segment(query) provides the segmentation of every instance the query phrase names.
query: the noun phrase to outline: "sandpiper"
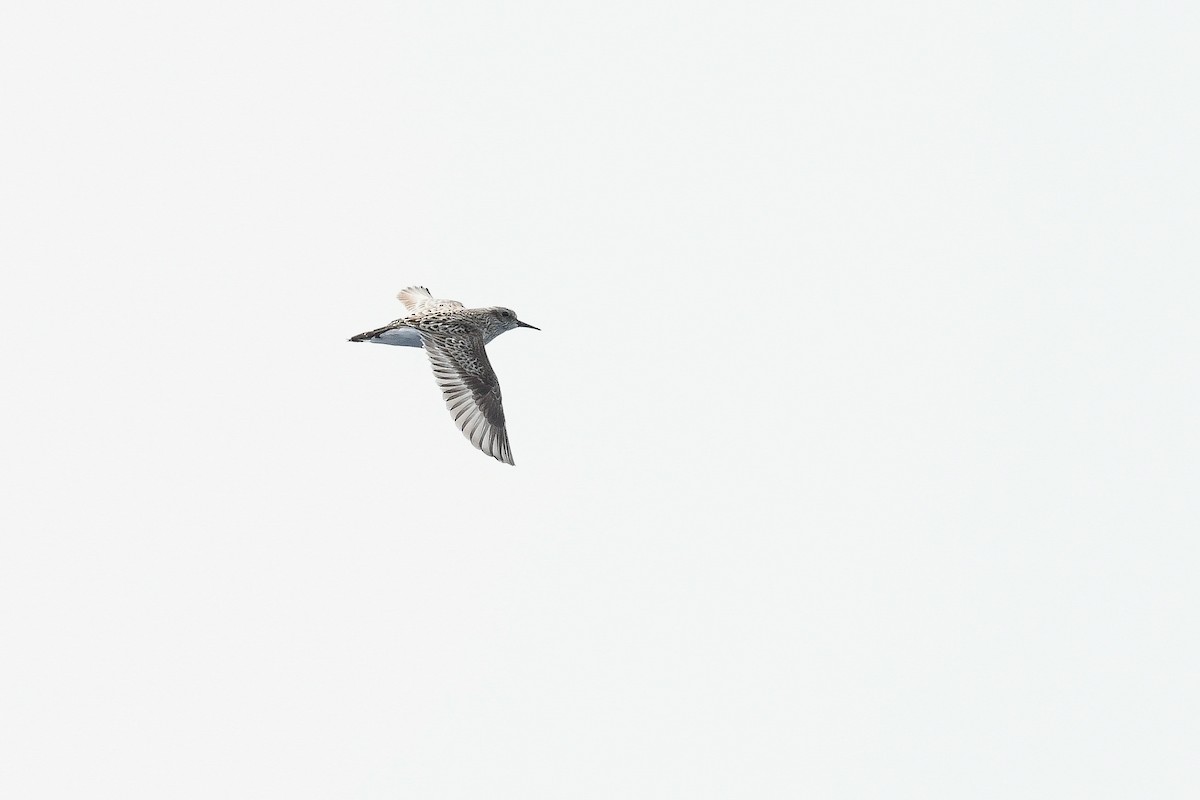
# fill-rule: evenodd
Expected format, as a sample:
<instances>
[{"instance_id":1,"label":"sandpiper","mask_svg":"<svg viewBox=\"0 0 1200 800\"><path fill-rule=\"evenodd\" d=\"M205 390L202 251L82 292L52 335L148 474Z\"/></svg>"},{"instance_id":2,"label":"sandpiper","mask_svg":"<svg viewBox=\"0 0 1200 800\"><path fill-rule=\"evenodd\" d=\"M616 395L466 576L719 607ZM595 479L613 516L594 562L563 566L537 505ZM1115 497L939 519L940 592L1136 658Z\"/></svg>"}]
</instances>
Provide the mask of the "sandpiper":
<instances>
[{"instance_id":1,"label":"sandpiper","mask_svg":"<svg viewBox=\"0 0 1200 800\"><path fill-rule=\"evenodd\" d=\"M424 348L432 363L435 379L442 391L447 406L463 434L478 449L504 463L514 464L506 430L498 380L488 360L485 345L504 332L519 327L539 329L519 320L512 310L500 307L466 309L461 302L433 298L426 287L414 286L400 291L397 296L409 313L385 326L353 336L349 341L375 343Z\"/></svg>"}]
</instances>

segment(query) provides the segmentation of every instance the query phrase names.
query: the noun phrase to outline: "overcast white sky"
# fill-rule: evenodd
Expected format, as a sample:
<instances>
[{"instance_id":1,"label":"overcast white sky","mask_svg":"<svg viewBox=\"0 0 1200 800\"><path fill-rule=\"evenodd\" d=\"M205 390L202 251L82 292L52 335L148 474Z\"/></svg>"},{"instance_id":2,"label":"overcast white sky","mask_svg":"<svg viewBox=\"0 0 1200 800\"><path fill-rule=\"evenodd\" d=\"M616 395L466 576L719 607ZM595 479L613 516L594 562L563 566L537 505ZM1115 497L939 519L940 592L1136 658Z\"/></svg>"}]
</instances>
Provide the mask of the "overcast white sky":
<instances>
[{"instance_id":1,"label":"overcast white sky","mask_svg":"<svg viewBox=\"0 0 1200 800\"><path fill-rule=\"evenodd\" d=\"M16 2L0 10L0 207L3 499L0 514L0 795L9 798L514 798L1192 798L1200 795L1197 405L1200 13L1189 3L750 3ZM506 305L543 330L510 332L488 347L503 387L516 468L476 453L451 423L422 352L344 341L401 314L393 293L411 283L472 305Z\"/></svg>"}]
</instances>

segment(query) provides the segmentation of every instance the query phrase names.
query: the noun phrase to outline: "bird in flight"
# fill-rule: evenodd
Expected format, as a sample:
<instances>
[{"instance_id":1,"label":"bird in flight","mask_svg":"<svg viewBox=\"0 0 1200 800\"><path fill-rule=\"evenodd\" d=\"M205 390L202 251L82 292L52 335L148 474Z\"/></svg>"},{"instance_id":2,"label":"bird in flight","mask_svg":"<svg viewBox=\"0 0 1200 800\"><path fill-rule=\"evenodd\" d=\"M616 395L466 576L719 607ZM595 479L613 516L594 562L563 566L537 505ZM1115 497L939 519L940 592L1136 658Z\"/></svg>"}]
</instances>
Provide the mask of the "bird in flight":
<instances>
[{"instance_id":1,"label":"bird in flight","mask_svg":"<svg viewBox=\"0 0 1200 800\"><path fill-rule=\"evenodd\" d=\"M519 320L513 311L504 307L466 308L458 301L434 298L425 287L413 286L400 291L397 296L409 313L385 326L353 336L349 341L375 343L424 348L430 359L437 384L441 389L447 406L464 436L478 449L504 463L514 464L506 428L498 380L488 360L485 345L504 332L520 327L539 329Z\"/></svg>"}]
</instances>

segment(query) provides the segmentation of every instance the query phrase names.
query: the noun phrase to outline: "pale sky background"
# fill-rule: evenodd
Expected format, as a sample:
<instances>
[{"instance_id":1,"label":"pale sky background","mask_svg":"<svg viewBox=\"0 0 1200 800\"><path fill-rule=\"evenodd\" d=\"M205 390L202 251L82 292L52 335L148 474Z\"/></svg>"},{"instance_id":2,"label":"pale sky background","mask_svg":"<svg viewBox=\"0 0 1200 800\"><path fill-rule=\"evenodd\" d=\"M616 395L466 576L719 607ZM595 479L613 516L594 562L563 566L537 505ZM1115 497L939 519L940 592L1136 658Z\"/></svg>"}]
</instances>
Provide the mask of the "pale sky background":
<instances>
[{"instance_id":1,"label":"pale sky background","mask_svg":"<svg viewBox=\"0 0 1200 800\"><path fill-rule=\"evenodd\" d=\"M1198 292L1200 6L1184 3L746 3L16 2L0 9L0 339L4 372L0 560L0 793L4 798L463 798L1192 798L1200 795ZM422 352L344 341L401 314L394 292L412 283L473 306L508 305L543 332L512 331L488 347L502 383L516 468L483 457L454 429Z\"/></svg>"}]
</instances>

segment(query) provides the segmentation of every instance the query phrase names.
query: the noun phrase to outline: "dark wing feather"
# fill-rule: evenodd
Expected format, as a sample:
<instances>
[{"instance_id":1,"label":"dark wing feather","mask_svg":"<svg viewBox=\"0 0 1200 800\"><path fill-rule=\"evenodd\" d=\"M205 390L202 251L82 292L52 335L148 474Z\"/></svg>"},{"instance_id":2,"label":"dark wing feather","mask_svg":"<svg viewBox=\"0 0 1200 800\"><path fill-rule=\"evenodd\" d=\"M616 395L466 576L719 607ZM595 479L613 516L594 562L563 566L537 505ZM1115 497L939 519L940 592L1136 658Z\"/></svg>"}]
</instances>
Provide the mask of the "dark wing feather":
<instances>
[{"instance_id":1,"label":"dark wing feather","mask_svg":"<svg viewBox=\"0 0 1200 800\"><path fill-rule=\"evenodd\" d=\"M505 463L513 464L498 381L488 359L481 334L464 326L457 332L421 332L422 342L431 362L436 380L443 393L446 404L459 428L472 444L483 452Z\"/></svg>"}]
</instances>

